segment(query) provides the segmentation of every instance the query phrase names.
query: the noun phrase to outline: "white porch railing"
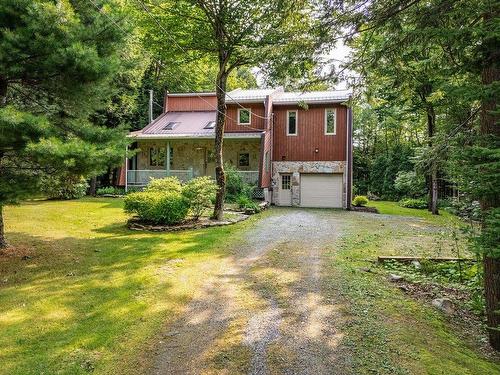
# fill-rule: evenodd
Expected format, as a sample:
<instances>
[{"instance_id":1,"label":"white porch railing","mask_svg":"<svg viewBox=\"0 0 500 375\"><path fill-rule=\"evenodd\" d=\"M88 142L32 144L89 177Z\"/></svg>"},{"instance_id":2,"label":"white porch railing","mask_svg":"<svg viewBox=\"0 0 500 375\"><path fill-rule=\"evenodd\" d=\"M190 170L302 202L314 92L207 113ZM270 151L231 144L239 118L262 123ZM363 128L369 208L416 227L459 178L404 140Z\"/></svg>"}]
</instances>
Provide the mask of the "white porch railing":
<instances>
[{"instance_id":1,"label":"white porch railing","mask_svg":"<svg viewBox=\"0 0 500 375\"><path fill-rule=\"evenodd\" d=\"M163 178L169 176L174 176L179 178L182 182L188 181L193 178L193 170L169 170L171 171L163 170L127 170L127 185L131 187L142 187L147 185L152 178Z\"/></svg>"},{"instance_id":2,"label":"white porch railing","mask_svg":"<svg viewBox=\"0 0 500 375\"><path fill-rule=\"evenodd\" d=\"M242 178L245 183L257 185L258 183L259 175L259 171L238 171Z\"/></svg>"},{"instance_id":3,"label":"white porch railing","mask_svg":"<svg viewBox=\"0 0 500 375\"><path fill-rule=\"evenodd\" d=\"M152 178L163 178L169 176L174 176L179 178L183 182L188 181L195 177L192 169L187 170L127 170L127 187L143 187L147 185ZM258 185L259 171L238 171L245 183Z\"/></svg>"}]
</instances>

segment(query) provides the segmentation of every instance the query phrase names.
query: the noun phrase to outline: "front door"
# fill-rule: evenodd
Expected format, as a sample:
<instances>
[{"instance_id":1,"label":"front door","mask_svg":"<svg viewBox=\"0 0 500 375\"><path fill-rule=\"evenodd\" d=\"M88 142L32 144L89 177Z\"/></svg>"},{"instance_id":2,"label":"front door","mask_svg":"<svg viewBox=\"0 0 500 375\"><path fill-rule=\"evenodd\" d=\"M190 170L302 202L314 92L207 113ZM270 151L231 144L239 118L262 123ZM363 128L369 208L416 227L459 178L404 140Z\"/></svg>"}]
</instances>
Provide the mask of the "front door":
<instances>
[{"instance_id":1,"label":"front door","mask_svg":"<svg viewBox=\"0 0 500 375\"><path fill-rule=\"evenodd\" d=\"M282 206L291 206L292 204L291 181L291 174L281 174L280 176L279 189L279 205Z\"/></svg>"}]
</instances>

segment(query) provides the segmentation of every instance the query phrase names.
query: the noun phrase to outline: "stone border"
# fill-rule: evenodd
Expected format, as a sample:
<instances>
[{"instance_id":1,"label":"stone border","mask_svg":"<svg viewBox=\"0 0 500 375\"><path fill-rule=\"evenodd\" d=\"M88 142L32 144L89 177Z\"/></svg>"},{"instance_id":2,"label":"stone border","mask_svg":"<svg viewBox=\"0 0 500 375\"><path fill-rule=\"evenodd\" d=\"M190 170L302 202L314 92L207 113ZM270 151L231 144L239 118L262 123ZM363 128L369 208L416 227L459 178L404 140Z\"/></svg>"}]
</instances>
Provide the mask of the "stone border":
<instances>
[{"instance_id":1,"label":"stone border","mask_svg":"<svg viewBox=\"0 0 500 375\"><path fill-rule=\"evenodd\" d=\"M133 218L128 221L127 226L129 229L139 231L166 232L172 232L193 229L199 229L203 228L212 227L222 226L234 224L245 220L249 218L249 215L239 214L240 216L234 219L226 220L219 221L206 218L201 219L197 221L190 221L175 225L167 225L147 224L143 223L136 218Z\"/></svg>"}]
</instances>

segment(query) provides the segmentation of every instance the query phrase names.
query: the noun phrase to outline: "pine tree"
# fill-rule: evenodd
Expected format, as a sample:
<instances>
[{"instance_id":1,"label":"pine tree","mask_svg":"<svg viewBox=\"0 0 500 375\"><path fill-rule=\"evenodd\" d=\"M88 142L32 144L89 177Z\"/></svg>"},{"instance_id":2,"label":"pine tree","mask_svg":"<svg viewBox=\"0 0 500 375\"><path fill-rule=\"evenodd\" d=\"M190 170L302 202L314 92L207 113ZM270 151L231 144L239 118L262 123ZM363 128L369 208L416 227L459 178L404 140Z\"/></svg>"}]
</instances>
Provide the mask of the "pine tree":
<instances>
[{"instance_id":1,"label":"pine tree","mask_svg":"<svg viewBox=\"0 0 500 375\"><path fill-rule=\"evenodd\" d=\"M15 203L39 191L40 179L44 176L89 176L102 172L108 165L120 163L124 155L126 137L122 128L111 129L94 125L89 119L99 109L106 105L106 100L113 92L113 78L121 68L119 53L125 42L123 34L109 26L106 18L87 0L60 1L38 0L5 0L0 3L0 247L6 246L3 224L2 210L4 205ZM118 12L121 7L108 1L113 7L108 8Z\"/></svg>"}]
</instances>

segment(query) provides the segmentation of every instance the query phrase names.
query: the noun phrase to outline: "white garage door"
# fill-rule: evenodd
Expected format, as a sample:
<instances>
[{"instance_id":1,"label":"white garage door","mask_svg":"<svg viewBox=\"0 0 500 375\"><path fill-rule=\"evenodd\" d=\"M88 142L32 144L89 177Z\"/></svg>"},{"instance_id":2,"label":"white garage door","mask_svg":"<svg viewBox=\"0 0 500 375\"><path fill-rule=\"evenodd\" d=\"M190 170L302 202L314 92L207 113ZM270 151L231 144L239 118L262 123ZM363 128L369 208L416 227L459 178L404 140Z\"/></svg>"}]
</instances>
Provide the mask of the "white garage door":
<instances>
[{"instance_id":1,"label":"white garage door","mask_svg":"<svg viewBox=\"0 0 500 375\"><path fill-rule=\"evenodd\" d=\"M342 208L342 185L342 174L301 174L300 187L301 206L306 207L323 207Z\"/></svg>"}]
</instances>

